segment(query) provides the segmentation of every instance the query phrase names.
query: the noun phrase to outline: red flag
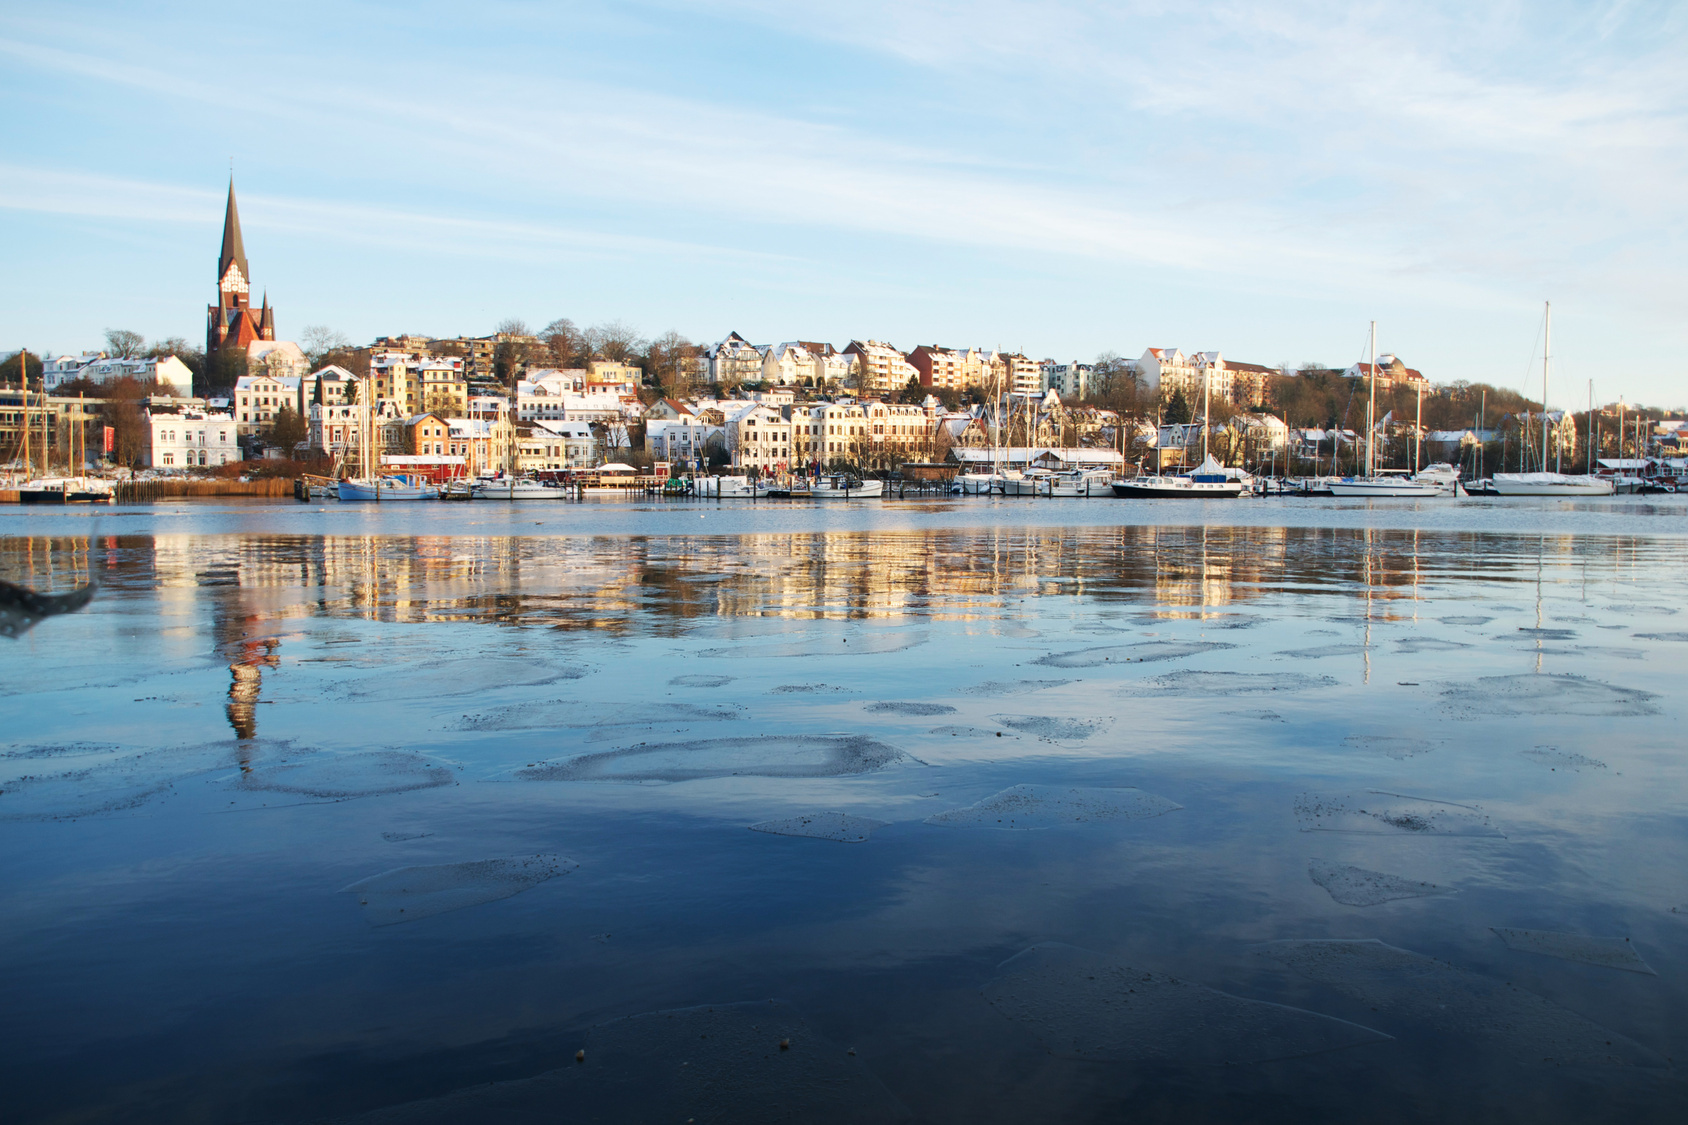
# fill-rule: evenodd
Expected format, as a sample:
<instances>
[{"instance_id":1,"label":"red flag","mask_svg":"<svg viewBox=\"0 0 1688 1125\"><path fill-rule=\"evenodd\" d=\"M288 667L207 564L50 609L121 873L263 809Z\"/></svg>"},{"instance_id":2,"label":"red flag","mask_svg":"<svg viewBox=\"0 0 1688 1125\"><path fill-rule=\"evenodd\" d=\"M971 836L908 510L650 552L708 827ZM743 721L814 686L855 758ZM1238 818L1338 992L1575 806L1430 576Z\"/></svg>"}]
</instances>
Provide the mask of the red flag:
<instances>
[{"instance_id":1,"label":"red flag","mask_svg":"<svg viewBox=\"0 0 1688 1125\"><path fill-rule=\"evenodd\" d=\"M114 451L115 439L115 431L113 427L109 426L103 426L103 452L110 454Z\"/></svg>"}]
</instances>

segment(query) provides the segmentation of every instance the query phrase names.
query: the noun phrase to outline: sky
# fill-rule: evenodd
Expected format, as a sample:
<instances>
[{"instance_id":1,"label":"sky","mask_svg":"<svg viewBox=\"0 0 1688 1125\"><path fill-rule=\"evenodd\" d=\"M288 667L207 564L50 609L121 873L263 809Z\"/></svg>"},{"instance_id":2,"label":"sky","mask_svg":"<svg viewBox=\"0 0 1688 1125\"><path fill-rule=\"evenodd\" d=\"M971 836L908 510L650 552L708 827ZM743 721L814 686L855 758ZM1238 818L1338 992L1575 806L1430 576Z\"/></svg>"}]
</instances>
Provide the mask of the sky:
<instances>
[{"instance_id":1,"label":"sky","mask_svg":"<svg viewBox=\"0 0 1688 1125\"><path fill-rule=\"evenodd\" d=\"M1543 302L1553 301L1553 404L1625 399L1673 407L1688 403L1688 5L1677 3L1123 3L909 0L396 4L303 0L274 5L0 1L0 351L95 348L108 327L203 341L231 161L255 289L269 293L284 339L323 324L363 343L384 334L487 335L502 319L611 321L712 343L734 330L757 343L796 339L992 347L1065 360L1173 346L1250 362L1348 364L1367 355L1368 335L1437 382L1482 381L1539 393Z\"/></svg>"}]
</instances>

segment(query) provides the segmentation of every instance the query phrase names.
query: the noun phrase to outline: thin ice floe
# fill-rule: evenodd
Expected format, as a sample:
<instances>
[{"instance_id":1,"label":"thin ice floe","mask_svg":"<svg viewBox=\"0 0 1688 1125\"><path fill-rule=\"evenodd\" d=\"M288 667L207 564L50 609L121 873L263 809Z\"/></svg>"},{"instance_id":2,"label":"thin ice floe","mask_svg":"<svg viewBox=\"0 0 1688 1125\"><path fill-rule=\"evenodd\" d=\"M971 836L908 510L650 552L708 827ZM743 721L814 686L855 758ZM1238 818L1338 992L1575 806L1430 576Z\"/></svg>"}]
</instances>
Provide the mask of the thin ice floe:
<instances>
[{"instance_id":1,"label":"thin ice floe","mask_svg":"<svg viewBox=\"0 0 1688 1125\"><path fill-rule=\"evenodd\" d=\"M981 992L998 1011L1036 1036L1054 1056L1071 1059L1203 1067L1253 1063L1304 1056L1389 1040L1390 1036L1370 1028L1301 1009L1239 997L1163 974L1144 971L1077 947L1050 943L1035 945L1003 963Z\"/></svg>"},{"instance_id":2,"label":"thin ice floe","mask_svg":"<svg viewBox=\"0 0 1688 1125\"><path fill-rule=\"evenodd\" d=\"M771 689L771 694L833 694L847 692L852 689L841 686L818 683L811 684L789 684L779 685Z\"/></svg>"},{"instance_id":3,"label":"thin ice floe","mask_svg":"<svg viewBox=\"0 0 1688 1125\"><path fill-rule=\"evenodd\" d=\"M1519 675L1482 677L1446 688L1443 693L1444 706L1454 717L1475 718L1494 716L1558 714L1597 717L1643 716L1657 713L1656 694L1641 689L1620 687L1570 674L1527 674Z\"/></svg>"},{"instance_id":4,"label":"thin ice floe","mask_svg":"<svg viewBox=\"0 0 1688 1125\"><path fill-rule=\"evenodd\" d=\"M108 748L86 745L24 748L24 761L36 758L54 763L49 770L27 767L32 771L0 781L0 819L47 820L72 819L126 812L170 796L181 782L231 767L239 762L237 750L229 743L200 746L110 754ZM80 749L87 753L58 756L50 751Z\"/></svg>"},{"instance_id":5,"label":"thin ice floe","mask_svg":"<svg viewBox=\"0 0 1688 1125\"><path fill-rule=\"evenodd\" d=\"M858 632L842 636L820 637L789 643L744 645L713 648L700 651L697 655L707 658L782 659L817 656L881 655L903 651L926 643L926 632L887 632Z\"/></svg>"},{"instance_id":6,"label":"thin ice floe","mask_svg":"<svg viewBox=\"0 0 1688 1125\"><path fill-rule=\"evenodd\" d=\"M1471 644L1431 637L1410 637L1396 639L1394 643L1398 652L1409 654L1425 652L1438 652L1453 651L1472 647Z\"/></svg>"},{"instance_id":7,"label":"thin ice floe","mask_svg":"<svg viewBox=\"0 0 1688 1125\"><path fill-rule=\"evenodd\" d=\"M1510 949L1612 969L1650 975L1658 975L1640 956L1629 939L1617 937L1598 937L1579 934L1495 927L1493 931Z\"/></svg>"},{"instance_id":8,"label":"thin ice floe","mask_svg":"<svg viewBox=\"0 0 1688 1125\"><path fill-rule=\"evenodd\" d=\"M1438 620L1443 624L1453 626L1479 627L1495 620L1492 616L1468 615L1442 617Z\"/></svg>"},{"instance_id":9,"label":"thin ice floe","mask_svg":"<svg viewBox=\"0 0 1688 1125\"><path fill-rule=\"evenodd\" d=\"M473 1085L436 1098L380 1109L348 1120L359 1125L455 1125L462 1122L703 1122L739 1125L854 1125L907 1122L912 1114L875 1077L861 1056L828 1039L787 1002L765 1000L651 1012L617 1019L584 1030L575 1042L565 1042L563 1065L532 1077Z\"/></svg>"},{"instance_id":10,"label":"thin ice floe","mask_svg":"<svg viewBox=\"0 0 1688 1125\"><path fill-rule=\"evenodd\" d=\"M673 677L667 682L672 686L704 688L720 688L733 681L735 677L728 675L687 674Z\"/></svg>"},{"instance_id":11,"label":"thin ice floe","mask_svg":"<svg viewBox=\"0 0 1688 1125\"><path fill-rule=\"evenodd\" d=\"M1004 737L1001 731L997 731L965 725L951 724L929 729L928 734L944 737L989 738L999 738ZM1006 737L1017 740L1019 736L1015 734Z\"/></svg>"},{"instance_id":12,"label":"thin ice floe","mask_svg":"<svg viewBox=\"0 0 1688 1125\"><path fill-rule=\"evenodd\" d=\"M883 701L866 704L866 710L870 712L930 717L938 715L955 713L956 708L948 705L924 702L898 701Z\"/></svg>"},{"instance_id":13,"label":"thin ice floe","mask_svg":"<svg viewBox=\"0 0 1688 1125\"><path fill-rule=\"evenodd\" d=\"M1038 830L1094 822L1148 819L1181 809L1181 805L1160 796L1132 787L1119 788L1021 784L1007 788L968 807L948 810L926 818L926 824L1008 830Z\"/></svg>"},{"instance_id":14,"label":"thin ice floe","mask_svg":"<svg viewBox=\"0 0 1688 1125\"><path fill-rule=\"evenodd\" d=\"M1577 631L1573 629L1546 627L1518 627L1517 633L1531 639L1552 640L1556 641L1573 640L1579 635ZM1496 638L1502 640L1514 639L1504 634Z\"/></svg>"},{"instance_id":15,"label":"thin ice floe","mask_svg":"<svg viewBox=\"0 0 1688 1125\"><path fill-rule=\"evenodd\" d=\"M1078 668L1097 667L1112 663L1143 663L1179 659L1211 651L1235 648L1233 644L1222 642L1196 641L1150 641L1137 644L1095 647L1064 653L1050 654L1032 661L1033 664L1062 668Z\"/></svg>"},{"instance_id":16,"label":"thin ice floe","mask_svg":"<svg viewBox=\"0 0 1688 1125\"><path fill-rule=\"evenodd\" d=\"M382 701L415 699L419 700L477 694L512 687L532 687L581 678L588 674L584 668L552 665L522 658L479 656L471 660L438 661L412 667L396 669L347 681L339 690L354 700Z\"/></svg>"},{"instance_id":17,"label":"thin ice floe","mask_svg":"<svg viewBox=\"0 0 1688 1125\"><path fill-rule=\"evenodd\" d=\"M740 775L783 778L841 777L871 772L906 758L902 751L864 736L778 735L646 744L540 764L514 772L518 779L532 781L652 781L673 782Z\"/></svg>"},{"instance_id":18,"label":"thin ice floe","mask_svg":"<svg viewBox=\"0 0 1688 1125\"><path fill-rule=\"evenodd\" d=\"M1419 1025L1442 1038L1487 1040L1512 1054L1519 1062L1602 1067L1663 1067L1664 1060L1644 1046L1533 993L1373 939L1359 940L1294 940L1269 943L1260 952L1310 980L1329 986L1378 1012L1378 1021L1405 1021Z\"/></svg>"},{"instance_id":19,"label":"thin ice floe","mask_svg":"<svg viewBox=\"0 0 1688 1125\"><path fill-rule=\"evenodd\" d=\"M395 843L430 837L434 834L430 832L417 832L383 831L382 838L387 841Z\"/></svg>"},{"instance_id":20,"label":"thin ice floe","mask_svg":"<svg viewBox=\"0 0 1688 1125\"><path fill-rule=\"evenodd\" d=\"M1151 678L1145 683L1165 694L1184 695L1226 695L1277 692L1293 692L1334 685L1338 682L1329 676L1315 676L1293 672L1257 673L1185 670Z\"/></svg>"},{"instance_id":21,"label":"thin ice floe","mask_svg":"<svg viewBox=\"0 0 1688 1125\"><path fill-rule=\"evenodd\" d=\"M428 789L454 784L453 771L439 763L407 751L395 750L340 752L287 750L284 757L263 756L241 771L234 781L239 789L252 792L273 792L323 800L343 800Z\"/></svg>"},{"instance_id":22,"label":"thin ice floe","mask_svg":"<svg viewBox=\"0 0 1688 1125\"><path fill-rule=\"evenodd\" d=\"M1636 638L1659 641L1678 642L1688 642L1688 632L1656 632L1652 633L1639 633L1633 634Z\"/></svg>"},{"instance_id":23,"label":"thin ice floe","mask_svg":"<svg viewBox=\"0 0 1688 1125\"><path fill-rule=\"evenodd\" d=\"M863 842L877 829L888 826L889 822L832 811L761 822L749 826L750 830L764 833L830 840L840 842Z\"/></svg>"},{"instance_id":24,"label":"thin ice floe","mask_svg":"<svg viewBox=\"0 0 1688 1125\"><path fill-rule=\"evenodd\" d=\"M1389 835L1400 833L1443 836L1501 837L1487 816L1474 806L1372 790L1361 794L1338 797L1322 797L1312 794L1302 794L1295 800L1294 813L1300 830Z\"/></svg>"},{"instance_id":25,"label":"thin ice floe","mask_svg":"<svg viewBox=\"0 0 1688 1125\"><path fill-rule=\"evenodd\" d=\"M457 725L457 729L472 731L511 731L516 730L671 725L677 723L736 720L742 717L742 708L735 704L696 704L652 701L639 703L597 703L560 699L517 704L481 714L464 716Z\"/></svg>"},{"instance_id":26,"label":"thin ice floe","mask_svg":"<svg viewBox=\"0 0 1688 1125\"><path fill-rule=\"evenodd\" d=\"M1521 755L1555 770L1563 769L1578 772L1587 769L1607 769L1607 763L1574 752L1562 750L1556 747L1543 745L1519 751Z\"/></svg>"},{"instance_id":27,"label":"thin ice floe","mask_svg":"<svg viewBox=\"0 0 1688 1125\"><path fill-rule=\"evenodd\" d=\"M1344 739L1345 744L1364 750L1381 754L1396 760L1403 760L1431 752L1437 745L1425 739L1396 736L1370 735L1351 735Z\"/></svg>"},{"instance_id":28,"label":"thin ice floe","mask_svg":"<svg viewBox=\"0 0 1688 1125\"><path fill-rule=\"evenodd\" d=\"M962 689L962 694L992 696L1019 694L1026 694L1047 689L1064 686L1075 681L1063 679L1047 680L987 681Z\"/></svg>"},{"instance_id":29,"label":"thin ice floe","mask_svg":"<svg viewBox=\"0 0 1688 1125\"><path fill-rule=\"evenodd\" d=\"M1369 907L1396 900L1444 895L1452 892L1434 884L1315 858L1309 862L1309 876L1313 882L1326 890L1334 901L1348 906Z\"/></svg>"},{"instance_id":30,"label":"thin ice floe","mask_svg":"<svg viewBox=\"0 0 1688 1125\"><path fill-rule=\"evenodd\" d=\"M1356 655L1367 651L1368 646L1361 644L1333 644L1279 652L1275 655L1300 659L1320 659Z\"/></svg>"},{"instance_id":31,"label":"thin ice floe","mask_svg":"<svg viewBox=\"0 0 1688 1125\"><path fill-rule=\"evenodd\" d=\"M513 896L545 881L573 870L577 863L552 854L530 856L488 859L450 864L403 867L361 880L344 887L343 892L357 895L367 921L376 926L404 923Z\"/></svg>"},{"instance_id":32,"label":"thin ice floe","mask_svg":"<svg viewBox=\"0 0 1688 1125\"><path fill-rule=\"evenodd\" d=\"M1053 741L1080 741L1088 739L1107 729L1112 722L1111 717L1101 717L1090 719L1063 718L1052 716L994 715L992 719L1007 728Z\"/></svg>"}]
</instances>

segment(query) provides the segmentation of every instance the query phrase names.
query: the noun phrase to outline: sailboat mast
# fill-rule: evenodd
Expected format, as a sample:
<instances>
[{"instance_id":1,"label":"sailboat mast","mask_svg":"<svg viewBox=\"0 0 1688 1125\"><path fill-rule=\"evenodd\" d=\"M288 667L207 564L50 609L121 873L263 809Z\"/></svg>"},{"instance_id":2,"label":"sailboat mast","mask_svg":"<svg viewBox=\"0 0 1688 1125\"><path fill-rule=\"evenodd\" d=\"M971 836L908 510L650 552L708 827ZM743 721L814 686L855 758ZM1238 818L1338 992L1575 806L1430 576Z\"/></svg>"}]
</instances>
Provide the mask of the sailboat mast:
<instances>
[{"instance_id":1,"label":"sailboat mast","mask_svg":"<svg viewBox=\"0 0 1688 1125\"><path fill-rule=\"evenodd\" d=\"M1204 410L1203 433L1203 464L1208 460L1208 433L1210 420L1209 411L1209 399L1212 375L1211 368L1204 368Z\"/></svg>"},{"instance_id":2,"label":"sailboat mast","mask_svg":"<svg viewBox=\"0 0 1688 1125\"><path fill-rule=\"evenodd\" d=\"M1375 412L1376 353L1375 346L1375 320L1370 322L1369 337L1370 360L1368 373L1369 381L1369 394L1367 414L1367 431L1366 476L1371 478L1375 473L1375 443L1376 435Z\"/></svg>"},{"instance_id":3,"label":"sailboat mast","mask_svg":"<svg viewBox=\"0 0 1688 1125\"><path fill-rule=\"evenodd\" d=\"M29 425L28 414L29 396L27 382L27 350L20 350L19 358L20 378L20 386L22 390L23 410L22 418L23 422L22 429L23 438L22 445L22 456L26 481L34 476L29 444Z\"/></svg>"},{"instance_id":4,"label":"sailboat mast","mask_svg":"<svg viewBox=\"0 0 1688 1125\"><path fill-rule=\"evenodd\" d=\"M1547 412L1548 380L1551 351L1551 303L1546 301L1544 317L1544 351L1543 374L1542 422L1543 442L1541 449L1541 469L1546 472L1546 458L1549 436Z\"/></svg>"}]
</instances>

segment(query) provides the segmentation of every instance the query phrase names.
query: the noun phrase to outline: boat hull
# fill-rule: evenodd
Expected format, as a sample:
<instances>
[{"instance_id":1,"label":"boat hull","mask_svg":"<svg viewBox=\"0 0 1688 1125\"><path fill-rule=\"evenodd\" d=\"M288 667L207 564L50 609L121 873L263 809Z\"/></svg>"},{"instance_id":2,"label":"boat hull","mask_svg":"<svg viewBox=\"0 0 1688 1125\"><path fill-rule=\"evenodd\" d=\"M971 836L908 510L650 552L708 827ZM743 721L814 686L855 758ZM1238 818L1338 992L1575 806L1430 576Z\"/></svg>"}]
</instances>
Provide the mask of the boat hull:
<instances>
[{"instance_id":1,"label":"boat hull","mask_svg":"<svg viewBox=\"0 0 1688 1125\"><path fill-rule=\"evenodd\" d=\"M1526 474L1495 474L1492 480L1493 494L1504 497L1526 497L1609 496L1614 494L1614 484L1611 480L1592 476L1567 476L1549 473L1530 473Z\"/></svg>"},{"instance_id":2,"label":"boat hull","mask_svg":"<svg viewBox=\"0 0 1688 1125\"><path fill-rule=\"evenodd\" d=\"M1333 481L1329 486L1331 495L1338 497L1393 498L1434 498L1451 496L1450 490L1425 482L1377 480L1356 480Z\"/></svg>"},{"instance_id":3,"label":"boat hull","mask_svg":"<svg viewBox=\"0 0 1688 1125\"><path fill-rule=\"evenodd\" d=\"M1111 486L1113 494L1118 498L1235 499L1242 494L1243 487L1240 481L1203 482L1184 480L1177 478L1151 478L1114 481Z\"/></svg>"},{"instance_id":4,"label":"boat hull","mask_svg":"<svg viewBox=\"0 0 1688 1125\"><path fill-rule=\"evenodd\" d=\"M437 488L423 486L376 484L367 482L341 481L337 487L338 500L344 501L399 502L437 499L439 495Z\"/></svg>"}]
</instances>

